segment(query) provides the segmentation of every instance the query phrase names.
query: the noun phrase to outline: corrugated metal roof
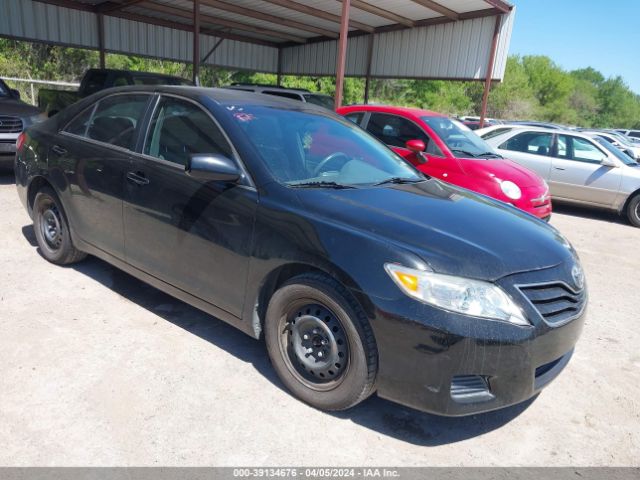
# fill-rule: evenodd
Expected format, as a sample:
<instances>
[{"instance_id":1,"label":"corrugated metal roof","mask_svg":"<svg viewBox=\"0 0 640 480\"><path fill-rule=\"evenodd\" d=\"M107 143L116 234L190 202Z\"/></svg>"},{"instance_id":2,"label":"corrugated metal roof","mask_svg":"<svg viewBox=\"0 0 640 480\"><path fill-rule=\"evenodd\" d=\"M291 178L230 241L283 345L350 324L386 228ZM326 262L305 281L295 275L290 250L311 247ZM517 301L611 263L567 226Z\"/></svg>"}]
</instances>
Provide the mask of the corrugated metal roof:
<instances>
[{"instance_id":1,"label":"corrugated metal roof","mask_svg":"<svg viewBox=\"0 0 640 480\"><path fill-rule=\"evenodd\" d=\"M426 6L425 0L352 0L350 33L346 62L346 75L366 75L370 32L374 32L371 75L381 77L483 79L486 73L496 15L503 15L495 64L492 77L501 80L505 69L514 11L504 14L485 0L434 0L449 10L450 18ZM283 74L334 75L337 43L334 39L339 30L341 4L340 0L201 0L201 54L203 58L221 37L225 39L205 62L217 66L277 73L279 55ZM97 12L104 13L105 50L190 62L193 56L192 16L193 0L24 0L1 0L0 5L0 36L89 48L98 48ZM406 21L416 22L414 28L406 28Z\"/></svg>"}]
</instances>

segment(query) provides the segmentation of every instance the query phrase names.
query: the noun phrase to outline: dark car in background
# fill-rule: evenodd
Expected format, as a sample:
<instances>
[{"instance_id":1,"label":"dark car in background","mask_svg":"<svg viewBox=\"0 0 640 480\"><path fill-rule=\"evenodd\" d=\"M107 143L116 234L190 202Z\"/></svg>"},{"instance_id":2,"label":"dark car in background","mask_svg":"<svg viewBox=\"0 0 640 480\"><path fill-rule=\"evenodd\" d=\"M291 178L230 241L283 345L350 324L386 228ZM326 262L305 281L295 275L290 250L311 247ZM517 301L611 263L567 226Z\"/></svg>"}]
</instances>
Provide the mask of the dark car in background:
<instances>
[{"instance_id":1,"label":"dark car in background","mask_svg":"<svg viewBox=\"0 0 640 480\"><path fill-rule=\"evenodd\" d=\"M299 101L321 106L328 109L334 109L334 98L329 95L311 92L307 89L297 88L288 88L276 85L262 84L252 84L234 83L226 88L275 96Z\"/></svg>"},{"instance_id":2,"label":"dark car in background","mask_svg":"<svg viewBox=\"0 0 640 480\"><path fill-rule=\"evenodd\" d=\"M18 91L9 87L4 81L0 79L0 170L12 169L15 156L16 148L16 142L20 134L27 127L44 119L45 118L42 114L39 109L20 100L20 95Z\"/></svg>"},{"instance_id":3,"label":"dark car in background","mask_svg":"<svg viewBox=\"0 0 640 480\"><path fill-rule=\"evenodd\" d=\"M171 87L133 87L103 91L22 134L16 164L17 193L32 218L41 255L55 264L70 264L90 253L258 338L264 337L273 366L284 384L297 397L318 408L332 410L348 409L373 393L415 408L446 415L463 415L500 408L529 399L556 377L570 359L584 321L588 294L576 252L555 228L509 205L427 177L358 126L324 108L270 96L231 90Z\"/></svg>"},{"instance_id":4,"label":"dark car in background","mask_svg":"<svg viewBox=\"0 0 640 480\"><path fill-rule=\"evenodd\" d=\"M38 105L48 116L52 116L77 101L104 89L115 87L134 85L178 85L193 86L193 82L184 78L155 73L112 69L89 69L85 73L80 83L78 91L50 89L39 89Z\"/></svg>"}]
</instances>

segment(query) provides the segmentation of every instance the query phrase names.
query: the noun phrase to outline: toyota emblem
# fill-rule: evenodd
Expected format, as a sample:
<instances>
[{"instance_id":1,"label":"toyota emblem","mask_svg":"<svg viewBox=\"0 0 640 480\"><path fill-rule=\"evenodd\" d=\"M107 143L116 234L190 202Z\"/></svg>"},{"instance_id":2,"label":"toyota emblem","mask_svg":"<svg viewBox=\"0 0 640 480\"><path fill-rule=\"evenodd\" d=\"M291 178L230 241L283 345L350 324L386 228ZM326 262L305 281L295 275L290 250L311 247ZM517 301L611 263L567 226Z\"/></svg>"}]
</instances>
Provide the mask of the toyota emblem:
<instances>
[{"instance_id":1,"label":"toyota emblem","mask_svg":"<svg viewBox=\"0 0 640 480\"><path fill-rule=\"evenodd\" d=\"M584 287L585 279L584 273L582 269L579 265L574 265L572 269L571 274L575 284L578 289L582 289Z\"/></svg>"}]
</instances>

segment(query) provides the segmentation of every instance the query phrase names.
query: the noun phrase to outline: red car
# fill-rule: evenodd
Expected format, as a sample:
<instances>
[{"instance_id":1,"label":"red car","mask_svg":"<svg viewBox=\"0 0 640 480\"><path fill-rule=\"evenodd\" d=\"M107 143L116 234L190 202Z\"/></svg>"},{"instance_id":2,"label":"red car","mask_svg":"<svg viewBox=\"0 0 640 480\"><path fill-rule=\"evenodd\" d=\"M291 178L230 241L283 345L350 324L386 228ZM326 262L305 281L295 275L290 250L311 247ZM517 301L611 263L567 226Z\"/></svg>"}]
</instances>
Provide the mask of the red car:
<instances>
[{"instance_id":1,"label":"red car","mask_svg":"<svg viewBox=\"0 0 640 480\"><path fill-rule=\"evenodd\" d=\"M482 139L461 123L441 114L421 109L387 106L362 105L338 108L337 112L360 126L385 143L427 175L440 179L511 204L542 219L549 220L552 209L548 186L544 180L535 173L499 155Z\"/></svg>"}]
</instances>

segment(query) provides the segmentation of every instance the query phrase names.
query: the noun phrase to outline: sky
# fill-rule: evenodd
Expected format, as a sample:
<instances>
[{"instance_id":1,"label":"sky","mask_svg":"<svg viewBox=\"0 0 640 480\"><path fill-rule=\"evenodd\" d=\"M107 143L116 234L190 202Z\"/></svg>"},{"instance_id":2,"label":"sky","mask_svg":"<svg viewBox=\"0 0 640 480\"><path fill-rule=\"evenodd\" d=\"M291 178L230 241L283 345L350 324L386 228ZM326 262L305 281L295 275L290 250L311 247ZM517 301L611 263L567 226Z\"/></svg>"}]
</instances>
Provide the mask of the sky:
<instances>
[{"instance_id":1,"label":"sky","mask_svg":"<svg viewBox=\"0 0 640 480\"><path fill-rule=\"evenodd\" d=\"M591 66L607 77L621 76L635 93L640 94L640 0L510 0L517 7L509 54L527 55L532 54L546 55L567 71Z\"/></svg>"}]
</instances>

